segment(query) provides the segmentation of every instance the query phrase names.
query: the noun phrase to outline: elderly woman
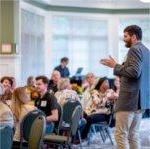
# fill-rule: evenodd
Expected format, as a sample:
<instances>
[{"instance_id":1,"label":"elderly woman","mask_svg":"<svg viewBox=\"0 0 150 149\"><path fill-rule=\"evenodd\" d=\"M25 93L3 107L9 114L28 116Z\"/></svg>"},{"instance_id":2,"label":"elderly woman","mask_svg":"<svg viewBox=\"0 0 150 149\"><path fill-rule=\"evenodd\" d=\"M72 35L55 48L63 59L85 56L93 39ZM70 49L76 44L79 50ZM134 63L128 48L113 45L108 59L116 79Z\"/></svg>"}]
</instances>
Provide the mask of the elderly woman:
<instances>
[{"instance_id":1,"label":"elderly woman","mask_svg":"<svg viewBox=\"0 0 150 149\"><path fill-rule=\"evenodd\" d=\"M85 79L82 86L84 90L83 94L82 95L82 100L81 101L83 109L84 108L88 105L87 104L89 101L91 95L91 91L94 90L95 86L97 82L95 75L92 73L88 73L85 77Z\"/></svg>"},{"instance_id":2,"label":"elderly woman","mask_svg":"<svg viewBox=\"0 0 150 149\"><path fill-rule=\"evenodd\" d=\"M85 109L85 117L87 121L87 123L82 133L82 138L84 139L86 138L90 128L92 124L99 122L101 122L108 121L111 110L109 105L112 103L115 98L114 95L114 91L109 88L109 83L107 78L105 77L100 79L99 80L95 88L95 90L91 91L91 96L86 108Z\"/></svg>"},{"instance_id":3,"label":"elderly woman","mask_svg":"<svg viewBox=\"0 0 150 149\"><path fill-rule=\"evenodd\" d=\"M58 84L58 90L55 94L55 98L56 97L58 102L60 105L64 105L64 103L68 100L66 99L70 99L79 100L79 98L76 92L73 90L71 88L70 80L66 78L63 79L62 78Z\"/></svg>"},{"instance_id":4,"label":"elderly woman","mask_svg":"<svg viewBox=\"0 0 150 149\"><path fill-rule=\"evenodd\" d=\"M49 81L48 88L48 89L50 93L54 93L55 94L58 90L58 84L61 79L61 75L59 71L55 70L54 70L51 75L51 77Z\"/></svg>"},{"instance_id":5,"label":"elderly woman","mask_svg":"<svg viewBox=\"0 0 150 149\"><path fill-rule=\"evenodd\" d=\"M3 125L8 125L13 128L14 125L13 114L11 110L11 109L7 103L6 102L4 97L3 99L4 95L4 91L5 93L3 85L0 83L0 123L1 127Z\"/></svg>"}]
</instances>

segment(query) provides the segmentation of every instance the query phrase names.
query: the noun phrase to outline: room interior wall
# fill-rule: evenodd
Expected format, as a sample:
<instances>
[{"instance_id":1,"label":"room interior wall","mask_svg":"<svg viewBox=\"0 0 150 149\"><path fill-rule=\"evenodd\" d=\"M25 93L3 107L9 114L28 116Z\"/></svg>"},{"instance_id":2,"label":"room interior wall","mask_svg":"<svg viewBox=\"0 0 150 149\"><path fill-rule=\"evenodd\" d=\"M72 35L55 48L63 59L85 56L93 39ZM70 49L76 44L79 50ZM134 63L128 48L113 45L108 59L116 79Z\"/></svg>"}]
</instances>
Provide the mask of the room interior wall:
<instances>
[{"instance_id":1,"label":"room interior wall","mask_svg":"<svg viewBox=\"0 0 150 149\"><path fill-rule=\"evenodd\" d=\"M144 13L140 14L140 10L136 10L137 14L134 13L129 11L128 13L121 13L121 10L116 13L112 14L108 14L96 12L96 13L78 12L60 11L59 11L58 7L56 10L50 11L45 10L23 2L20 3L16 1L12 1L9 5L5 3L5 4L0 3L3 6L0 12L1 12L0 31L2 31L0 35L1 39L0 41L3 42L5 41L10 42L17 43L18 47L17 52L12 55L0 55L0 77L4 75L11 75L16 77L18 85L25 83L21 81L21 69L21 48L20 50L21 44L21 33L20 29L21 23L21 9L22 9L33 12L33 13L43 15L45 18L45 42L44 46L45 50L44 56L45 54L45 65L43 66L45 71L42 73L49 77L53 69L51 65L52 62L51 59L52 32L51 23L52 17L56 15L62 15L66 16L68 15L79 16L83 16L88 18L99 19L97 20L106 19L108 22L108 44L109 54L113 56L118 60L119 58L118 40L119 40L118 32L118 28L116 27L119 23L119 19L123 17L148 17L147 9ZM109 76L112 76L112 72L110 69L109 74ZM10 7L11 5L11 9L7 9ZM9 27L10 31L7 29ZM6 21L6 17L7 15L7 19ZM7 11L6 13L4 12Z\"/></svg>"}]
</instances>

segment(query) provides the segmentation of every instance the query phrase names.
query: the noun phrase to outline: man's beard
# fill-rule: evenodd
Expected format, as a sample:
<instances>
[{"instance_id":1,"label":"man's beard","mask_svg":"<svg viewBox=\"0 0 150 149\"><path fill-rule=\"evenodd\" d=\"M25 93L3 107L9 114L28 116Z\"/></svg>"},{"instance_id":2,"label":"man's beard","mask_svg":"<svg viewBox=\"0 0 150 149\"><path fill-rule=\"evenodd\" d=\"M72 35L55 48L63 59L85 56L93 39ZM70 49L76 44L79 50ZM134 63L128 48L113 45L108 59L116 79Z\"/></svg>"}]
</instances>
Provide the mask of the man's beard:
<instances>
[{"instance_id":1,"label":"man's beard","mask_svg":"<svg viewBox=\"0 0 150 149\"><path fill-rule=\"evenodd\" d=\"M131 43L129 42L125 42L125 46L128 48L132 47L131 46Z\"/></svg>"}]
</instances>

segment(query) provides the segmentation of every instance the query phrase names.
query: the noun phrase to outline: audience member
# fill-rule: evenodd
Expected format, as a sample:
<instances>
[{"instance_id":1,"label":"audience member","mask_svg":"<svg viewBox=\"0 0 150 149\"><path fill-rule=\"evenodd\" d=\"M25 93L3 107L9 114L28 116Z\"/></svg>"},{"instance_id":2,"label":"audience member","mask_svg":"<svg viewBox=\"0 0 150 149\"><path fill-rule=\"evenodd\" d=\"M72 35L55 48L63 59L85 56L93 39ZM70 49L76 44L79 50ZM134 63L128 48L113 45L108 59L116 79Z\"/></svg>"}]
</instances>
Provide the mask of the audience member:
<instances>
[{"instance_id":1,"label":"audience member","mask_svg":"<svg viewBox=\"0 0 150 149\"><path fill-rule=\"evenodd\" d=\"M2 77L0 82L3 84L5 91L5 97L4 97L7 101L8 105L9 104L11 103L9 102L12 98L12 94L13 90L12 91L13 85L13 79L12 81L11 77L5 76L3 77Z\"/></svg>"},{"instance_id":2,"label":"audience member","mask_svg":"<svg viewBox=\"0 0 150 149\"><path fill-rule=\"evenodd\" d=\"M111 111L111 102L113 99L112 95L114 91L110 89L109 88L109 83L106 77L100 79L99 80L96 86L95 85L95 90L91 91L91 96L88 104L85 111L85 117L87 121L87 123L82 133L82 138L84 139L86 138L92 123L94 123L108 121Z\"/></svg>"},{"instance_id":3,"label":"audience member","mask_svg":"<svg viewBox=\"0 0 150 149\"><path fill-rule=\"evenodd\" d=\"M70 99L79 100L78 94L73 90L72 90L70 82L70 80L66 78L63 79L62 78L58 85L58 89L59 89L55 94L55 95L57 99L58 103L60 103L60 105L64 105L65 102Z\"/></svg>"},{"instance_id":4,"label":"audience member","mask_svg":"<svg viewBox=\"0 0 150 149\"><path fill-rule=\"evenodd\" d=\"M90 90L94 89L96 82L96 78L93 73L88 73L85 77L85 83L84 81L83 86L84 90Z\"/></svg>"},{"instance_id":5,"label":"audience member","mask_svg":"<svg viewBox=\"0 0 150 149\"><path fill-rule=\"evenodd\" d=\"M83 84L84 92L83 93L81 102L84 109L87 105L88 101L89 100L91 95L90 94L90 93L94 88L96 84L97 80L96 82L96 78L93 73L88 73L85 77L84 83Z\"/></svg>"},{"instance_id":6,"label":"audience member","mask_svg":"<svg viewBox=\"0 0 150 149\"><path fill-rule=\"evenodd\" d=\"M59 106L57 102L57 100L54 95L50 94L47 89L48 85L48 78L44 76L40 76L36 77L36 83L37 91L39 92L40 96L40 98L35 101L35 104L37 108L41 110L46 114L47 126L46 133L50 133L53 132L53 123L54 123L56 127L57 127L59 119L59 115L60 111Z\"/></svg>"},{"instance_id":7,"label":"audience member","mask_svg":"<svg viewBox=\"0 0 150 149\"><path fill-rule=\"evenodd\" d=\"M29 76L27 79L27 85L28 87L35 88L35 82L36 84L35 79L33 76Z\"/></svg>"},{"instance_id":8,"label":"audience member","mask_svg":"<svg viewBox=\"0 0 150 149\"><path fill-rule=\"evenodd\" d=\"M7 104L4 98L3 99L4 95L3 97L5 90L4 92L4 88L2 84L0 82L0 126L8 125L9 126L13 128L14 126L13 114L10 107L9 108L9 104L8 106Z\"/></svg>"},{"instance_id":9,"label":"audience member","mask_svg":"<svg viewBox=\"0 0 150 149\"><path fill-rule=\"evenodd\" d=\"M48 90L50 93L54 93L58 91L58 84L61 79L61 76L59 71L55 70L52 72L51 78L48 85Z\"/></svg>"},{"instance_id":10,"label":"audience member","mask_svg":"<svg viewBox=\"0 0 150 149\"><path fill-rule=\"evenodd\" d=\"M31 105L30 102L31 101L30 96L30 90L29 90L25 87L19 87L15 89L13 93L13 97L12 101L11 108L13 112L15 121L15 128L16 128L15 130L14 141L20 141L20 125L25 115L31 111L35 109L34 105Z\"/></svg>"}]
</instances>

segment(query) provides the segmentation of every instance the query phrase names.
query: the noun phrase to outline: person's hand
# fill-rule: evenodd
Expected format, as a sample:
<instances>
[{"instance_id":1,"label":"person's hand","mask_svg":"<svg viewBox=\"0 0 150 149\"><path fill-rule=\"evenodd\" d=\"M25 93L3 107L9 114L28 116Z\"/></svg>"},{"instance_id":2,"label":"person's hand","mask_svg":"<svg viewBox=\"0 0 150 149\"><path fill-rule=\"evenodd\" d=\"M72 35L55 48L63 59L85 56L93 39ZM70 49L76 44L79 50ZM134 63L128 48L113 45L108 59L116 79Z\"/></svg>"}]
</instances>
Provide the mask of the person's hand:
<instances>
[{"instance_id":1,"label":"person's hand","mask_svg":"<svg viewBox=\"0 0 150 149\"><path fill-rule=\"evenodd\" d=\"M100 63L111 68L114 68L115 67L117 63L114 59L114 57L113 59L110 55L109 58L102 59L101 58Z\"/></svg>"}]
</instances>

